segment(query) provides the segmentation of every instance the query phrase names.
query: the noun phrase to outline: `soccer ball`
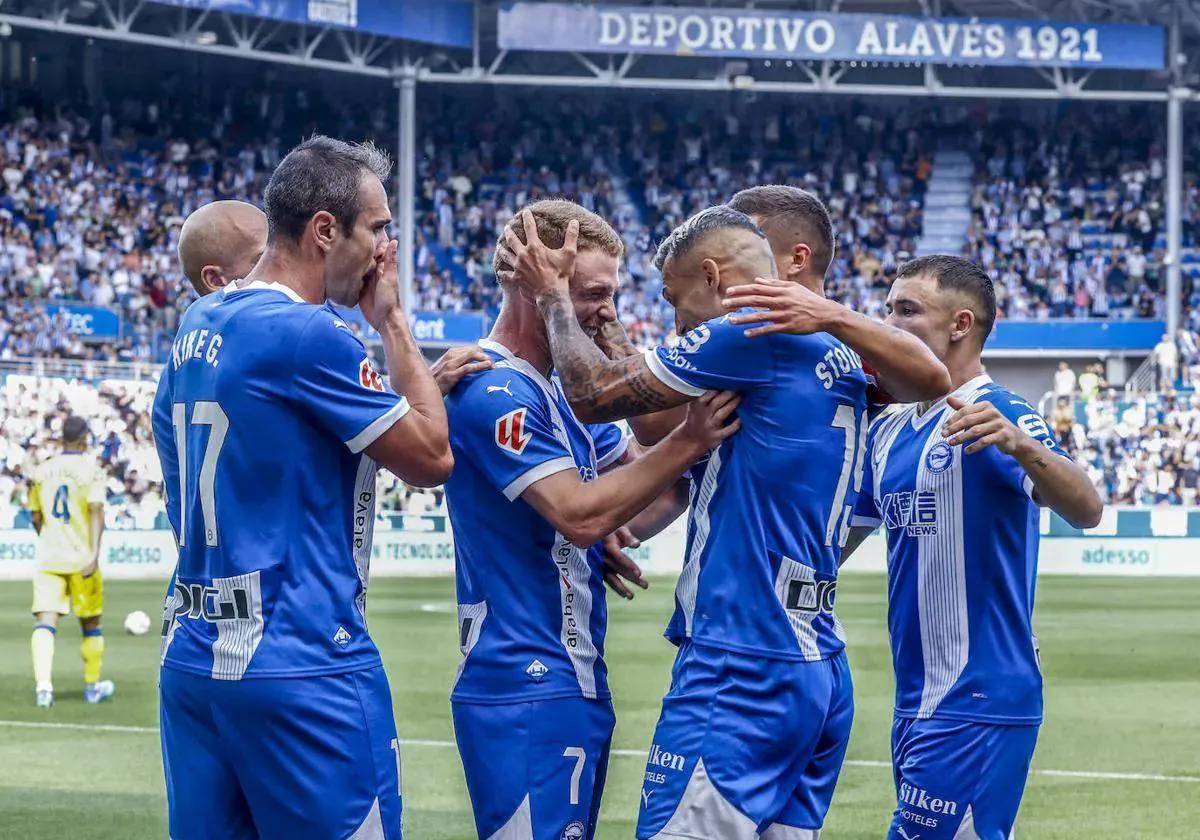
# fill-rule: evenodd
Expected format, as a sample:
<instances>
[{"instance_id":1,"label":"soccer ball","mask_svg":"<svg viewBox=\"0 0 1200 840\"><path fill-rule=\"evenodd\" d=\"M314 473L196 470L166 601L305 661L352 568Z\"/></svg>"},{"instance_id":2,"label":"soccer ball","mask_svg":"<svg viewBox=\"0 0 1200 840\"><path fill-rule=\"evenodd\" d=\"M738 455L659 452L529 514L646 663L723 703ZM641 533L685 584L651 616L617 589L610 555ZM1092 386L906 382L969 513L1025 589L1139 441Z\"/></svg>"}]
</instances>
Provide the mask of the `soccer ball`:
<instances>
[{"instance_id":1,"label":"soccer ball","mask_svg":"<svg viewBox=\"0 0 1200 840\"><path fill-rule=\"evenodd\" d=\"M151 626L151 618L144 612L139 610L131 613L126 616L124 623L124 627L127 633L136 636L141 636L146 634L149 630Z\"/></svg>"}]
</instances>

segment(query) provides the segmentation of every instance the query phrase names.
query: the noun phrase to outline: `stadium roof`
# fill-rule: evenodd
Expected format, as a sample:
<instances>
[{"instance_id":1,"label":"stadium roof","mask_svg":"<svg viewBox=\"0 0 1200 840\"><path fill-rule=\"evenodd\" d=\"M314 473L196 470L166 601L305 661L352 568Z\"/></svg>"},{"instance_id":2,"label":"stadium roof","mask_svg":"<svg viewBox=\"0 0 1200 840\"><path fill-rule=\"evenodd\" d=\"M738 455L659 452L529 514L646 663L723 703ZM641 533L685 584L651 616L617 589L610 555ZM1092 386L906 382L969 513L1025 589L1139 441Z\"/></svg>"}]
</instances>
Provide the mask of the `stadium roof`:
<instances>
[{"instance_id":1,"label":"stadium roof","mask_svg":"<svg viewBox=\"0 0 1200 840\"><path fill-rule=\"evenodd\" d=\"M901 62L793 61L665 55L625 55L503 50L497 44L498 3L484 0L475 3L474 45L470 48L443 47L328 26L272 20L227 12L230 0L0 0L0 24L78 35L396 79L407 76L430 83L511 84L706 90L752 90L763 93L925 95L986 97L1167 100L1167 86L1200 86L1200 67L1192 56L1172 81L1169 71L925 65ZM665 3L647 0L616 0L620 5L679 6L765 10L993 18L1100 23L1153 23L1168 27L1178 13L1180 54L1200 56L1200 38L1200 0L848 0L757 0L753 3L712 0L683 0ZM397 0L356 0L359 11L371 3L393 3ZM165 2L188 4L198 8L173 7Z\"/></svg>"}]
</instances>

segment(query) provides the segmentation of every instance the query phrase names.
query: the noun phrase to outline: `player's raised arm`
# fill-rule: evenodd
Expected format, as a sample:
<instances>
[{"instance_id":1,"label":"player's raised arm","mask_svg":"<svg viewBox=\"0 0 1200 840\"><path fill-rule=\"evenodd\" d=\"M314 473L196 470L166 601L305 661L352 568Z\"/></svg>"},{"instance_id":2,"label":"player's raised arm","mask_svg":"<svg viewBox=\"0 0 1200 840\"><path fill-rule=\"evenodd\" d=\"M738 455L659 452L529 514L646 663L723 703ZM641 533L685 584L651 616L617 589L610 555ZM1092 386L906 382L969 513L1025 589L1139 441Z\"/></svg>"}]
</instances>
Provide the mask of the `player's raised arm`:
<instances>
[{"instance_id":1,"label":"player's raised arm","mask_svg":"<svg viewBox=\"0 0 1200 840\"><path fill-rule=\"evenodd\" d=\"M1025 489L1038 504L1051 508L1075 528L1089 528L1097 526L1103 513L1103 504L1097 491L1083 468L1057 446L1044 420L1030 405L1010 401L1004 406L985 400L968 405L956 397L950 397L947 404L955 410L942 432L951 446L964 445L964 453L970 455L992 446L1018 463L1026 476Z\"/></svg>"},{"instance_id":2,"label":"player's raised arm","mask_svg":"<svg viewBox=\"0 0 1200 840\"><path fill-rule=\"evenodd\" d=\"M576 470L564 470L532 483L520 496L574 544L581 547L591 546L637 515L675 484L684 471L740 428L740 421L731 418L741 398L730 392L711 392L690 404L686 421L663 440L629 464L602 474L595 481L583 482Z\"/></svg>"},{"instance_id":3,"label":"player's raised arm","mask_svg":"<svg viewBox=\"0 0 1200 840\"><path fill-rule=\"evenodd\" d=\"M420 486L431 486L443 483L449 476L454 463L449 444L448 424L442 393L410 330L407 317L400 303L396 257L397 242L392 240L376 265L376 274L364 286L359 305L365 317L381 336L392 388L406 399L410 409L367 447L367 453L406 482Z\"/></svg>"},{"instance_id":4,"label":"player's raised arm","mask_svg":"<svg viewBox=\"0 0 1200 840\"><path fill-rule=\"evenodd\" d=\"M590 423L604 422L662 411L688 402L692 397L668 386L652 373L644 356L639 355L610 360L580 326L569 291L569 284L577 248L578 223L573 221L568 226L563 248L555 250L540 242L533 214L526 210L522 215L526 239L523 243L511 229L504 230L505 244L512 255L516 281L535 298L546 325L554 364L560 376L565 394L579 420Z\"/></svg>"},{"instance_id":5,"label":"player's raised arm","mask_svg":"<svg viewBox=\"0 0 1200 840\"><path fill-rule=\"evenodd\" d=\"M946 368L926 345L915 336L862 315L797 283L759 278L754 283L730 288L723 303L728 312L752 307L756 311L738 312L730 316L730 322L737 325L758 324L746 331L747 336L755 337L777 333L804 334L826 331L853 349L875 370L883 388L901 402L927 401L943 396L951 389L951 378Z\"/></svg>"}]
</instances>

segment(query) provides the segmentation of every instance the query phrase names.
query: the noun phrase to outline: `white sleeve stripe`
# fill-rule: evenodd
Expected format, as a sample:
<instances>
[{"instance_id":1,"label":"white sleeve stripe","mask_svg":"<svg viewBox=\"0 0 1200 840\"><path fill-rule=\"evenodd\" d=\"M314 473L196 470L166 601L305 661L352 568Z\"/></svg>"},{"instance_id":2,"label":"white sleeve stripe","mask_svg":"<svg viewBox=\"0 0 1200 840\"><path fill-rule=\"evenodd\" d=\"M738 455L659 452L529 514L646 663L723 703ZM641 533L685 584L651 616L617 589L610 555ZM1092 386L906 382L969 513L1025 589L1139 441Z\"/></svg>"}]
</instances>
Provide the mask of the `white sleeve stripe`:
<instances>
[{"instance_id":1,"label":"white sleeve stripe","mask_svg":"<svg viewBox=\"0 0 1200 840\"><path fill-rule=\"evenodd\" d=\"M577 468L574 461L571 457L563 456L542 463L530 469L518 477L502 490L503 495L510 501L514 501L527 489L533 484L542 479L567 470Z\"/></svg>"},{"instance_id":2,"label":"white sleeve stripe","mask_svg":"<svg viewBox=\"0 0 1200 840\"><path fill-rule=\"evenodd\" d=\"M353 454L359 454L373 443L410 411L411 407L406 398L401 398L386 412L349 440L344 443Z\"/></svg>"},{"instance_id":3,"label":"white sleeve stripe","mask_svg":"<svg viewBox=\"0 0 1200 840\"><path fill-rule=\"evenodd\" d=\"M883 523L881 518L853 514L851 518L850 527L862 527L877 528Z\"/></svg>"},{"instance_id":4,"label":"white sleeve stripe","mask_svg":"<svg viewBox=\"0 0 1200 840\"><path fill-rule=\"evenodd\" d=\"M706 389L696 387L684 381L664 365L654 349L644 350L644 357L652 374L667 386L680 393L693 397L699 397L705 393Z\"/></svg>"},{"instance_id":5,"label":"white sleeve stripe","mask_svg":"<svg viewBox=\"0 0 1200 840\"><path fill-rule=\"evenodd\" d=\"M1022 481L1022 488L1031 501L1037 502L1035 495L1035 489L1032 480L1028 475L1024 475Z\"/></svg>"},{"instance_id":6,"label":"white sleeve stripe","mask_svg":"<svg viewBox=\"0 0 1200 840\"><path fill-rule=\"evenodd\" d=\"M598 470L603 470L610 466L621 458L628 451L630 439L629 434L623 434L619 443L611 450L598 460L597 467Z\"/></svg>"}]
</instances>

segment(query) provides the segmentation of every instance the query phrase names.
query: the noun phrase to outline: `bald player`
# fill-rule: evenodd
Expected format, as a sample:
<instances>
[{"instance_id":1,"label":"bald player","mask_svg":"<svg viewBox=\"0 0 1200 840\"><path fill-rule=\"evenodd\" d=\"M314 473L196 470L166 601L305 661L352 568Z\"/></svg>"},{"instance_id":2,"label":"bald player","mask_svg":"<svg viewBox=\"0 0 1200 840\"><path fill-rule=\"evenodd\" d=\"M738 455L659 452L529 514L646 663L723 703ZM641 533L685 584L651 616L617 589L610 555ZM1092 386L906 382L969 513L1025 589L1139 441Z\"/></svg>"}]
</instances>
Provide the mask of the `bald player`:
<instances>
[{"instance_id":1,"label":"bald player","mask_svg":"<svg viewBox=\"0 0 1200 840\"><path fill-rule=\"evenodd\" d=\"M200 207L187 217L179 234L178 254L185 274L201 297L248 275L265 250L267 235L267 221L265 213L253 204L234 200L220 200Z\"/></svg>"}]
</instances>

